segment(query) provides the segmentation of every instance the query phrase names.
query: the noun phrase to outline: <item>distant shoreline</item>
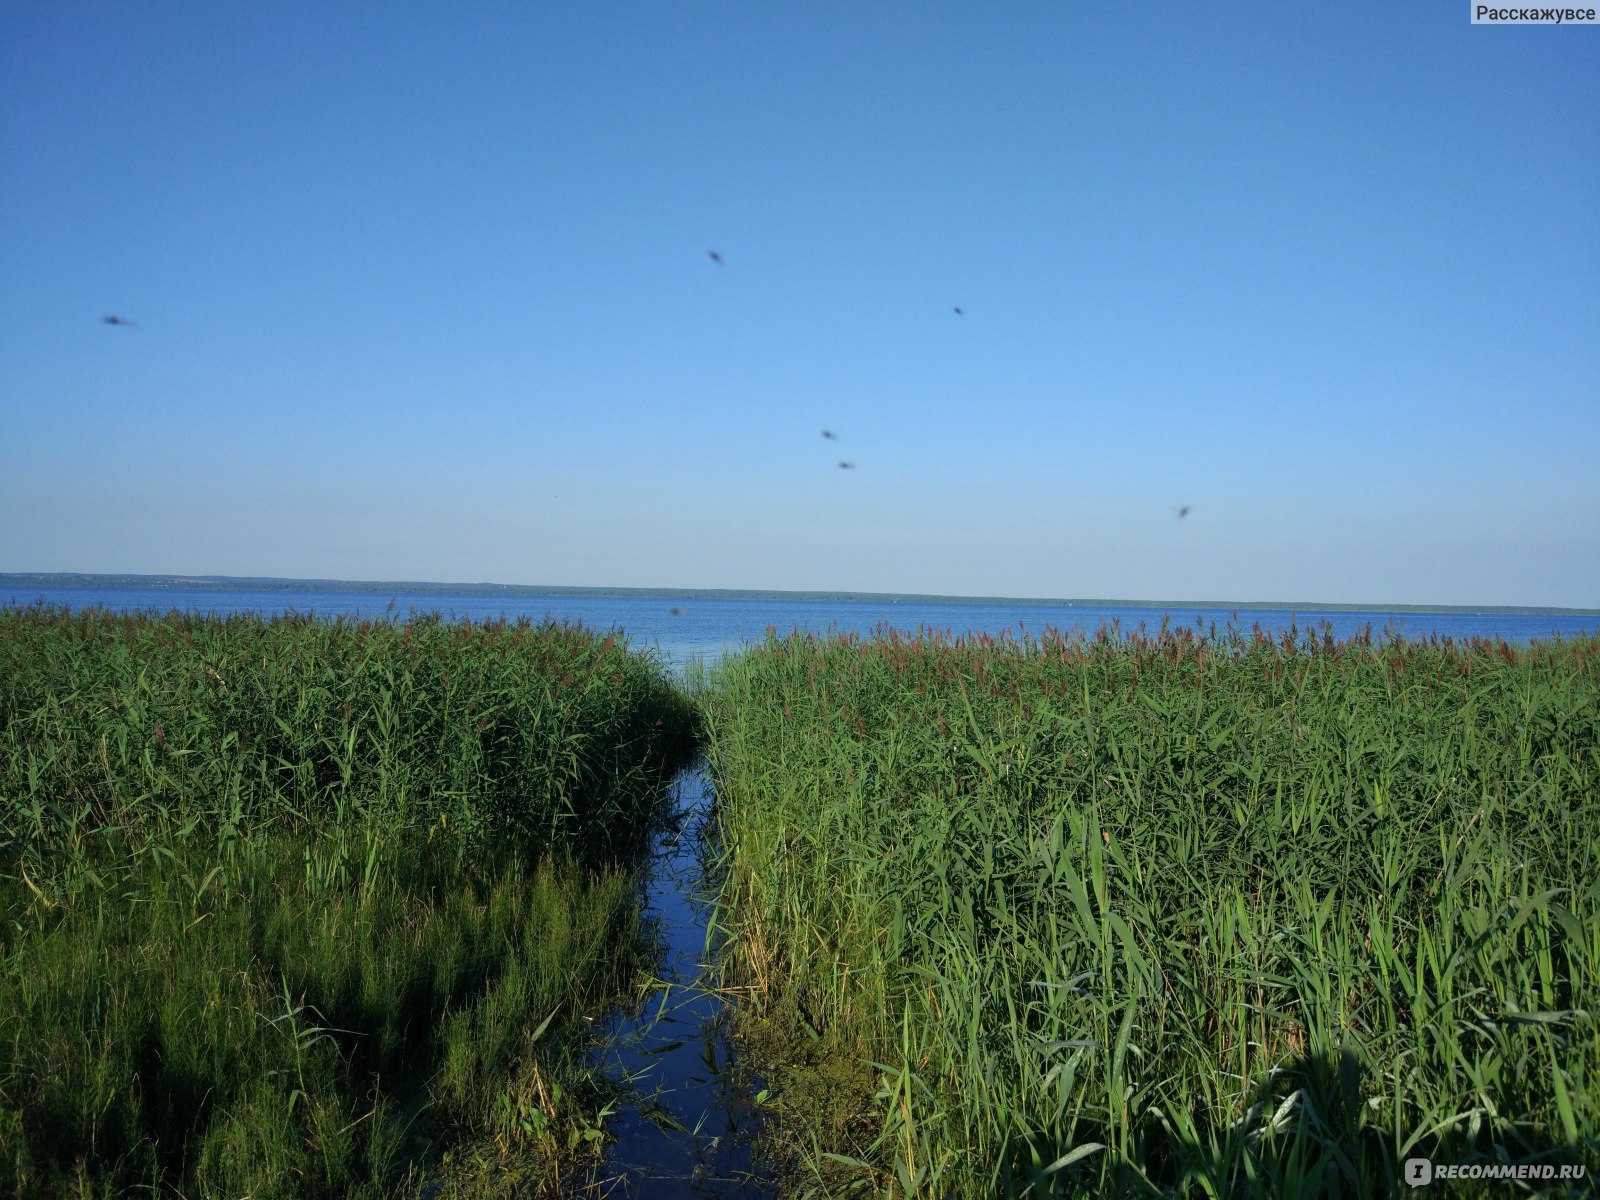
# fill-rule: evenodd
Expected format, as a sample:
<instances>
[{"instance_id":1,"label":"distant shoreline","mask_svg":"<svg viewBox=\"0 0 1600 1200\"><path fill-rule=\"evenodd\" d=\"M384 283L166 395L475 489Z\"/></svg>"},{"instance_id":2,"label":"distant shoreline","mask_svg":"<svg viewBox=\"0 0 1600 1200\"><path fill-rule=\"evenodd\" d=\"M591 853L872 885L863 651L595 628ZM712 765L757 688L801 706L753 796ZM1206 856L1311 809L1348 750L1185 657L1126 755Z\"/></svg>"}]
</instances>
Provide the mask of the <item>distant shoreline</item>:
<instances>
[{"instance_id":1,"label":"distant shoreline","mask_svg":"<svg viewBox=\"0 0 1600 1200\"><path fill-rule=\"evenodd\" d=\"M1040 607L1130 608L1175 611L1187 609L1253 611L1507 614L1512 615L1600 616L1600 609L1535 606L1380 604L1204 600L1143 600L1088 598L1070 599L892 593L699 588L589 587L407 581L365 581L255 577L64 573L0 573L0 588L25 592L28 588L161 590L322 592L364 594L522 596L575 596L635 598L892 603L932 603L958 605L1020 605Z\"/></svg>"}]
</instances>

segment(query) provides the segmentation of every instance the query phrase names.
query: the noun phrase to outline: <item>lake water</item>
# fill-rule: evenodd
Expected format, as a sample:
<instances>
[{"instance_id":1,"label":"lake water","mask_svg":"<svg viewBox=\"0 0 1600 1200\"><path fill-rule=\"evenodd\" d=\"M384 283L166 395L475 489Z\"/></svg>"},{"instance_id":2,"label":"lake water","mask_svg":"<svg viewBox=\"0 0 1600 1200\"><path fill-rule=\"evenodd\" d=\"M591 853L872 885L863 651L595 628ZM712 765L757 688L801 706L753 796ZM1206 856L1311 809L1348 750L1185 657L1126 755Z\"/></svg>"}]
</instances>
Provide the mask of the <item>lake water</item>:
<instances>
[{"instance_id":1,"label":"lake water","mask_svg":"<svg viewBox=\"0 0 1600 1200\"><path fill-rule=\"evenodd\" d=\"M1302 632L1328 622L1336 638L1347 638L1369 627L1377 634L1391 628L1409 637L1501 638L1514 643L1600 632L1600 616L1532 613L1319 610L1314 608L1241 610L1200 606L1147 607L1056 603L982 603L917 599L887 600L805 599L781 595L737 598L684 593L673 595L502 594L347 590L150 587L34 587L0 579L0 607L38 602L73 607L99 606L115 610L178 610L208 613L292 612L371 618L434 611L455 619L548 617L626 633L635 648L654 647L677 667L693 659L714 661L745 644L759 642L767 629L868 633L884 623L908 634L924 627L957 634L1040 633L1047 628L1092 634L1103 625L1117 622L1123 631L1157 631L1166 617L1175 625L1249 629L1255 624L1276 635L1294 625Z\"/></svg>"}]
</instances>

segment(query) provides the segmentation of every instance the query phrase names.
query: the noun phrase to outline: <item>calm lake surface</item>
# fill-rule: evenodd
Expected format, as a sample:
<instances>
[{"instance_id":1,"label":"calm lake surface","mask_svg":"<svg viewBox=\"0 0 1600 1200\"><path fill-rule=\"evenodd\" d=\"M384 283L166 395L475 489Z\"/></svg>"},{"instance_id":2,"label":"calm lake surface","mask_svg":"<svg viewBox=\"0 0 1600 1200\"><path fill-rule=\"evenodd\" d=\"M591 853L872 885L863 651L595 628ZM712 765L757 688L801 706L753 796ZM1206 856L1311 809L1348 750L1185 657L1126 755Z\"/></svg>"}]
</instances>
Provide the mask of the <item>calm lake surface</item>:
<instances>
[{"instance_id":1,"label":"calm lake surface","mask_svg":"<svg viewBox=\"0 0 1600 1200\"><path fill-rule=\"evenodd\" d=\"M389 591L377 584L370 590L262 589L208 587L35 587L0 581L0 607L41 603L76 608L96 606L119 611L175 610L222 614L294 612L367 618L437 612L450 619L552 618L625 633L634 648L656 648L677 668L694 659L713 662L763 638L766 630L868 633L883 624L911 634L924 627L954 634L1042 633L1046 628L1090 634L1114 622L1124 631L1157 631L1165 618L1175 626L1251 629L1255 624L1275 635L1294 626L1303 632L1329 623L1336 638L1347 638L1369 628L1377 635L1391 629L1408 637L1501 638L1514 643L1595 633L1600 627L1596 614L1318 610L1314 608L1241 610L1212 607L1099 606L1080 603L988 603L910 599L898 601L706 596L688 591L674 595L503 594Z\"/></svg>"}]
</instances>

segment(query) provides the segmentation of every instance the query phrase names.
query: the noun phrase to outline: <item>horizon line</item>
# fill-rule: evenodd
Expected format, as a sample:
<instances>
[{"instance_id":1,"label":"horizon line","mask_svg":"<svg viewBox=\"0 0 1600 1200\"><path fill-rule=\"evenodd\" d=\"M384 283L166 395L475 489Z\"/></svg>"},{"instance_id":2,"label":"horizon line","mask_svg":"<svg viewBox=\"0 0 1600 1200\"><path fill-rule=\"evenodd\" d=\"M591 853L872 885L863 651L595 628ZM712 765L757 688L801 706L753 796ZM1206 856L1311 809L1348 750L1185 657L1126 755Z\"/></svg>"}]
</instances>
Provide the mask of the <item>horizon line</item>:
<instances>
[{"instance_id":1,"label":"horizon line","mask_svg":"<svg viewBox=\"0 0 1600 1200\"><path fill-rule=\"evenodd\" d=\"M309 590L316 585L339 590L375 592L391 589L443 593L470 593L708 598L712 599L770 597L809 601L939 602L957 604L1007 604L1041 606L1177 609L1355 612L1514 613L1600 617L1600 608L1540 605L1393 604L1307 601L1155 600L958 595L936 593L793 589L664 587L593 585L548 585L408 580L352 580L318 577L238 576L115 572L0 572L0 581L14 587L28 581L116 581L132 587L194 586L244 590Z\"/></svg>"}]
</instances>

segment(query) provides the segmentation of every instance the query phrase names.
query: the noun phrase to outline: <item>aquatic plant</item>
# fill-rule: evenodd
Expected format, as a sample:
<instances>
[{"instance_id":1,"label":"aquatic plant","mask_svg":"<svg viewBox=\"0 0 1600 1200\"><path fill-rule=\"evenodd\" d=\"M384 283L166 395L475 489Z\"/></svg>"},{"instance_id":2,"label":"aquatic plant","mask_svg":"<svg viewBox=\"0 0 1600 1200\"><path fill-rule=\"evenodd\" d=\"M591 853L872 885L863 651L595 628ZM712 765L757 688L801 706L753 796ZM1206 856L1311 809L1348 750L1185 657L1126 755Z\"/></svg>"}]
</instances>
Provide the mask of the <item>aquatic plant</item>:
<instances>
[{"instance_id":1,"label":"aquatic plant","mask_svg":"<svg viewBox=\"0 0 1600 1200\"><path fill-rule=\"evenodd\" d=\"M814 1093L789 1107L792 1151L814 1187L904 1196L1073 1195L1261 1196L1368 1195L1399 1191L1403 1161L1600 1163L1600 638L1529 645L1385 637L1164 628L1155 635L1106 629L1091 637L775 636L721 667L704 694L726 875L720 920L730 940L729 981L754 1014L779 1014L806 1044L866 1073L850 1120L817 1121Z\"/></svg>"},{"instance_id":2,"label":"aquatic plant","mask_svg":"<svg viewBox=\"0 0 1600 1200\"><path fill-rule=\"evenodd\" d=\"M554 1191L572 1164L596 1155L612 1097L582 1055L599 1017L630 991L649 951L630 868L662 814L665 778L693 745L694 715L659 663L612 638L558 624L322 621L310 617L145 616L35 609L0 611L0 1043L0 1173L15 1193L360 1196Z\"/></svg>"}]
</instances>

